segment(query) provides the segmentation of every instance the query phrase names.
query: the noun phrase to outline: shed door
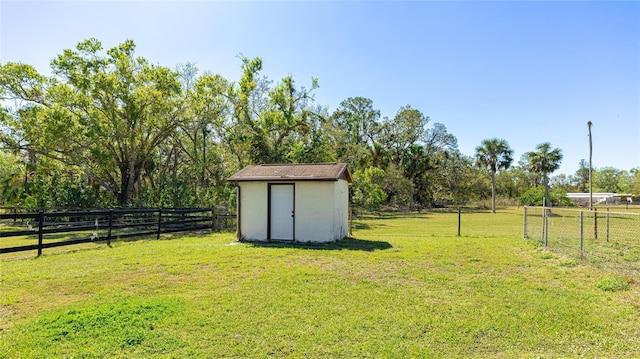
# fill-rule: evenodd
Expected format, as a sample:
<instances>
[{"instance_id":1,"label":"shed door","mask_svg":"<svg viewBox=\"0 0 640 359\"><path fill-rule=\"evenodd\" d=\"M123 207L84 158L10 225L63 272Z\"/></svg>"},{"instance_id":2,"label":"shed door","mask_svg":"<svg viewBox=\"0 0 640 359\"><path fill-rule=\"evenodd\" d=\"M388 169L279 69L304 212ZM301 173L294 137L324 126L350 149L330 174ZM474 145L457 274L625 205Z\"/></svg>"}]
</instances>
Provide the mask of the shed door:
<instances>
[{"instance_id":1,"label":"shed door","mask_svg":"<svg viewBox=\"0 0 640 359\"><path fill-rule=\"evenodd\" d=\"M269 207L270 227L270 239L275 240L294 240L294 184L272 184L269 186L270 192L270 203Z\"/></svg>"}]
</instances>

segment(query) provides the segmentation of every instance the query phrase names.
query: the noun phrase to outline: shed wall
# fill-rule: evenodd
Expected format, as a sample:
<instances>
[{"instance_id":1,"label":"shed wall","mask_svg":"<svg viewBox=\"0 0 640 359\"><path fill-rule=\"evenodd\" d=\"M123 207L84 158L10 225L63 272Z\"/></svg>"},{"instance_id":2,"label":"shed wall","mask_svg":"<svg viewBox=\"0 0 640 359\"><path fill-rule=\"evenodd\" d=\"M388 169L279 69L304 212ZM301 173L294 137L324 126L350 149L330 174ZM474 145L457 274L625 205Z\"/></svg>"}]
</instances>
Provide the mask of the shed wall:
<instances>
[{"instance_id":1,"label":"shed wall","mask_svg":"<svg viewBox=\"0 0 640 359\"><path fill-rule=\"evenodd\" d=\"M340 240L348 236L349 220L349 195L348 182L344 180L340 180L335 183L334 190L334 207L333 230L333 240Z\"/></svg>"},{"instance_id":2,"label":"shed wall","mask_svg":"<svg viewBox=\"0 0 640 359\"><path fill-rule=\"evenodd\" d=\"M295 211L295 233L296 241L303 242L329 242L334 240L333 227L334 217L333 219L334 197L334 186L336 182L332 181L316 182L296 182Z\"/></svg>"},{"instance_id":3,"label":"shed wall","mask_svg":"<svg viewBox=\"0 0 640 359\"><path fill-rule=\"evenodd\" d=\"M263 182L244 182L239 183L240 191L240 208L241 214L240 231L243 240L262 241L267 241L267 214L268 206L267 183Z\"/></svg>"}]
</instances>

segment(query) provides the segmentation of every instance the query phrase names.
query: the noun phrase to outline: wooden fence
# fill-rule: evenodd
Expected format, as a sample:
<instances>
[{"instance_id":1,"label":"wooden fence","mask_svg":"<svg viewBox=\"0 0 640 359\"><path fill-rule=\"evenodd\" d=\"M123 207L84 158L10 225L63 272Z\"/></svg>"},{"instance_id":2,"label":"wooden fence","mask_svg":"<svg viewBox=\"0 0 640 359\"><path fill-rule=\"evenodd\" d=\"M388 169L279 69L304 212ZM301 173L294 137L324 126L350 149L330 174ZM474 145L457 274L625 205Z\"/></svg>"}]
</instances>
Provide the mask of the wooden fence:
<instances>
[{"instance_id":1,"label":"wooden fence","mask_svg":"<svg viewBox=\"0 0 640 359\"><path fill-rule=\"evenodd\" d=\"M155 236L159 240L161 233L188 232L207 230L221 230L230 227L230 222L236 219L231 215L217 215L209 208L192 208L174 209L158 208L156 209L117 209L63 212L46 212L42 210L29 213L0 213L0 254L33 250L37 250L38 256L42 255L42 249L94 242L105 242L109 245L114 240L145 236Z\"/></svg>"}]
</instances>

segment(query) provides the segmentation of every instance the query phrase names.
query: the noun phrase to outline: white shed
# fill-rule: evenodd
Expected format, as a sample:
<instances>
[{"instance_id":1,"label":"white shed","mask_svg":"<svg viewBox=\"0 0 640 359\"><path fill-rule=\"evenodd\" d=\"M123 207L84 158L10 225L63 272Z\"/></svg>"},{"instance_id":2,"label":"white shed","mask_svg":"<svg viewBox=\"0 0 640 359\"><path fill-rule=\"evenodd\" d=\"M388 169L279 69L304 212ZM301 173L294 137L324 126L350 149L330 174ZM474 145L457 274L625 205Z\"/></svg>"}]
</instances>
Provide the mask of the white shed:
<instances>
[{"instance_id":1,"label":"white shed","mask_svg":"<svg viewBox=\"0 0 640 359\"><path fill-rule=\"evenodd\" d=\"M235 183L237 188L237 203L238 241L283 241L324 243L340 240L348 236L349 218L349 185L354 181L345 163L320 163L318 164L275 164L247 166L232 176L227 180Z\"/></svg>"}]
</instances>

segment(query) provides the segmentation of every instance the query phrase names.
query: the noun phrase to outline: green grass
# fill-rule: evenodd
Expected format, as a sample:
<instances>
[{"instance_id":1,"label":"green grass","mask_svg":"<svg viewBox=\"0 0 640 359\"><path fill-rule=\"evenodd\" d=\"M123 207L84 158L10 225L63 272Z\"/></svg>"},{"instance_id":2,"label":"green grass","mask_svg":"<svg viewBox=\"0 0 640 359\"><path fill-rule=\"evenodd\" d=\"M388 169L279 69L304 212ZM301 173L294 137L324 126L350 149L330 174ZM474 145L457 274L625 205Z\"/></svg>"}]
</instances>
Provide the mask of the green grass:
<instances>
[{"instance_id":1,"label":"green grass","mask_svg":"<svg viewBox=\"0 0 640 359\"><path fill-rule=\"evenodd\" d=\"M629 278L612 277L610 273L535 247L522 239L522 210L504 210L495 215L485 212L463 212L462 237L457 237L457 212L429 212L407 215L360 216L354 223L354 238L324 246L257 245L236 243L233 234L216 234L168 239L121 242L59 254L0 262L0 357L16 358L80 357L84 358L177 357L369 357L378 358L415 357L472 358L501 357L640 357L640 287ZM614 287L623 280L629 285L629 290L606 290Z\"/></svg>"},{"instance_id":2,"label":"green grass","mask_svg":"<svg viewBox=\"0 0 640 359\"><path fill-rule=\"evenodd\" d=\"M615 277L607 277L599 280L596 285L602 290L607 291L613 291L628 290L630 289L629 282L627 279Z\"/></svg>"}]
</instances>

